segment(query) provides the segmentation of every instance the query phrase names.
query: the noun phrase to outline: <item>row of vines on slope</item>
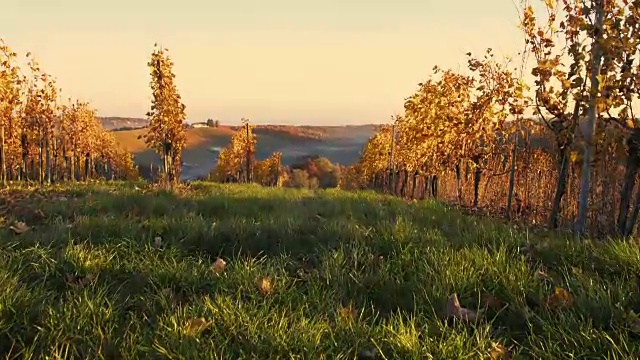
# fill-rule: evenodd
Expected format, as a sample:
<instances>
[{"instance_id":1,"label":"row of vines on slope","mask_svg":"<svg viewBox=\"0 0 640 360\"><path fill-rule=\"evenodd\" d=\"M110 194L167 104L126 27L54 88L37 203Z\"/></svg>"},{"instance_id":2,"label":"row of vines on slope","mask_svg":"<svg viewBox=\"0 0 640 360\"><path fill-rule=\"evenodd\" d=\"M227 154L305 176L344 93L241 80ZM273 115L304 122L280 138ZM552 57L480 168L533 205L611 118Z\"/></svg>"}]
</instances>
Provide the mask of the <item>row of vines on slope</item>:
<instances>
[{"instance_id":1,"label":"row of vines on slope","mask_svg":"<svg viewBox=\"0 0 640 360\"><path fill-rule=\"evenodd\" d=\"M258 162L255 157L257 138L253 131L254 127L250 124L248 119L243 118L241 127L232 135L230 144L221 151L218 157L217 165L212 173L211 179L220 182L254 182L264 186L281 186L286 177L283 167L281 163L282 155L280 152L276 152L266 159Z\"/></svg>"},{"instance_id":2,"label":"row of vines on slope","mask_svg":"<svg viewBox=\"0 0 640 360\"><path fill-rule=\"evenodd\" d=\"M629 235L633 232L640 209L640 193L635 186L640 166L640 123L632 108L640 96L640 1L615 0L561 1L546 0L541 2L543 17L536 13L531 5L525 4L521 19L526 48L519 71L495 60L490 49L480 59L469 54L465 73L435 68L432 76L418 87L417 92L406 99L404 114L395 118L393 125L380 129L364 147L360 161L348 170L354 187L380 189L407 197L434 197L535 223L546 223L551 228L572 228L578 236L588 232L600 235ZM527 84L522 77L525 55L535 60L531 71L535 83ZM533 110L534 118L525 118L526 110Z\"/></svg>"},{"instance_id":3,"label":"row of vines on slope","mask_svg":"<svg viewBox=\"0 0 640 360\"><path fill-rule=\"evenodd\" d=\"M0 179L3 186L12 180L28 180L51 183L56 181L88 179L96 177L112 178L135 178L137 173L131 155L117 145L114 136L102 128L96 116L96 112L88 103L69 100L66 104L59 100L60 92L54 79L48 74L42 71L39 65L30 53L26 53L27 67L25 73L18 63L18 55L0 38Z\"/></svg>"}]
</instances>

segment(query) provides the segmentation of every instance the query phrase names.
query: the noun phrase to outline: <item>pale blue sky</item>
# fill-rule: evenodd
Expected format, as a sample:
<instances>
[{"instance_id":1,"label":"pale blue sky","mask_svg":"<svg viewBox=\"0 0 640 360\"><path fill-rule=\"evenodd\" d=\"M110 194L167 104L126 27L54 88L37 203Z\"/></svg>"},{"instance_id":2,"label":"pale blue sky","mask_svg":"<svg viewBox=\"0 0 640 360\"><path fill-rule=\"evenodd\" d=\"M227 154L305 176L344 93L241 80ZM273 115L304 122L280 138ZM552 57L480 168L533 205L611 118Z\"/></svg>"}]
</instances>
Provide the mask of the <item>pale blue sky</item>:
<instances>
[{"instance_id":1,"label":"pale blue sky","mask_svg":"<svg viewBox=\"0 0 640 360\"><path fill-rule=\"evenodd\" d=\"M80 1L76 0L8 0L0 14L0 34L18 53L32 51L45 70L56 77L65 95L90 101L102 116L143 117L150 104L149 73L146 65L155 41L168 47L175 63L176 81L191 121L202 121L209 117L220 119L224 123L238 122L242 116L258 122L308 124L347 124L387 122L391 115L402 112L403 99L413 93L418 83L426 79L434 65L457 68L464 65L466 51L480 52L491 46L497 55L513 55L522 48L523 41L518 27L518 16L513 0L322 0L236 0L230 1L208 0L157 1L141 0Z\"/></svg>"}]
</instances>

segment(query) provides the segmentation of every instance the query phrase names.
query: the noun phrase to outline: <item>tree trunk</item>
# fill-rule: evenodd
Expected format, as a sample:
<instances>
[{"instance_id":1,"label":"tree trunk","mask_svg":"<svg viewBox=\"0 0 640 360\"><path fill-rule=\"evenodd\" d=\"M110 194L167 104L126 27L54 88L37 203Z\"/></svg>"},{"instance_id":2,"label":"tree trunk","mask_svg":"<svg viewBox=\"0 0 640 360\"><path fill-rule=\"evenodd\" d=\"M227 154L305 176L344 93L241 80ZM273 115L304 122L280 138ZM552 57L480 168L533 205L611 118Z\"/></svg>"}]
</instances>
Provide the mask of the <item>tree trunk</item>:
<instances>
[{"instance_id":1,"label":"tree trunk","mask_svg":"<svg viewBox=\"0 0 640 360\"><path fill-rule=\"evenodd\" d=\"M457 197L459 205L463 204L462 203L462 193L461 174L461 170L459 162L455 167L455 172L457 184Z\"/></svg>"},{"instance_id":2,"label":"tree trunk","mask_svg":"<svg viewBox=\"0 0 640 360\"><path fill-rule=\"evenodd\" d=\"M39 142L39 167L38 172L40 185L44 183L44 143L43 139L44 135L40 131Z\"/></svg>"},{"instance_id":3,"label":"tree trunk","mask_svg":"<svg viewBox=\"0 0 640 360\"><path fill-rule=\"evenodd\" d=\"M632 235L638 216L640 212L640 192L638 192L636 196L636 199L634 207L631 216L627 222L625 231L623 235L624 237L628 237Z\"/></svg>"},{"instance_id":4,"label":"tree trunk","mask_svg":"<svg viewBox=\"0 0 640 360\"><path fill-rule=\"evenodd\" d=\"M481 180L482 170L481 166L480 165L480 158L476 156L473 160L474 168L474 193L473 206L474 208L478 207L479 199L479 188Z\"/></svg>"},{"instance_id":5,"label":"tree trunk","mask_svg":"<svg viewBox=\"0 0 640 360\"><path fill-rule=\"evenodd\" d=\"M566 187L568 178L569 161L566 149L561 149L560 154L558 178L553 202L552 204L552 208L549 219L549 226L553 229L557 229L561 203L564 195L566 191Z\"/></svg>"},{"instance_id":6,"label":"tree trunk","mask_svg":"<svg viewBox=\"0 0 640 360\"><path fill-rule=\"evenodd\" d=\"M48 134L45 139L45 152L46 156L45 161L46 159L45 172L45 179L47 183L51 183L51 160L50 141L50 137Z\"/></svg>"},{"instance_id":7,"label":"tree trunk","mask_svg":"<svg viewBox=\"0 0 640 360\"><path fill-rule=\"evenodd\" d=\"M163 170L164 180L167 181L169 180L169 167L168 150L168 146L166 142L163 145L163 166L164 166Z\"/></svg>"},{"instance_id":8,"label":"tree trunk","mask_svg":"<svg viewBox=\"0 0 640 360\"><path fill-rule=\"evenodd\" d=\"M59 156L56 137L52 137L53 158L52 169L52 182L57 182L59 181L58 174L58 165Z\"/></svg>"},{"instance_id":9,"label":"tree trunk","mask_svg":"<svg viewBox=\"0 0 640 360\"><path fill-rule=\"evenodd\" d=\"M591 177L591 164L595 149L594 141L596 129L596 109L600 85L598 77L601 71L602 49L600 43L603 36L604 8L604 0L594 1L595 13L596 11L595 32L592 44L592 52L590 81L591 85L590 92L587 122L584 137L585 138L583 163L581 175L580 188L578 206L578 215L576 223L576 235L581 236L585 233L587 225L588 211L589 208L588 203L590 191Z\"/></svg>"},{"instance_id":10,"label":"tree trunk","mask_svg":"<svg viewBox=\"0 0 640 360\"><path fill-rule=\"evenodd\" d=\"M3 125L1 126L0 127L0 177L2 182L2 186L6 186L7 184L7 171L6 167L5 136L5 126Z\"/></svg>"},{"instance_id":11,"label":"tree trunk","mask_svg":"<svg viewBox=\"0 0 640 360\"><path fill-rule=\"evenodd\" d=\"M431 178L431 187L431 196L435 199L437 199L438 187L438 179L437 175L433 174Z\"/></svg>"},{"instance_id":12,"label":"tree trunk","mask_svg":"<svg viewBox=\"0 0 640 360\"><path fill-rule=\"evenodd\" d=\"M510 169L508 189L508 193L507 206L506 211L507 219L511 219L513 198L514 191L515 185L515 175L517 156L518 142L519 138L517 132L514 137L513 149L512 149Z\"/></svg>"},{"instance_id":13,"label":"tree trunk","mask_svg":"<svg viewBox=\"0 0 640 360\"><path fill-rule=\"evenodd\" d=\"M69 157L69 177L70 181L74 182L75 180L75 154L72 153Z\"/></svg>"},{"instance_id":14,"label":"tree trunk","mask_svg":"<svg viewBox=\"0 0 640 360\"><path fill-rule=\"evenodd\" d=\"M640 137L640 130L635 129L631 135L627 140L627 150L628 154L626 164L625 174L622 187L620 193L620 201L617 220L617 231L620 236L625 236L627 227L628 216L631 198L633 194L633 190L635 186L636 176L640 167L640 149L639 145Z\"/></svg>"},{"instance_id":15,"label":"tree trunk","mask_svg":"<svg viewBox=\"0 0 640 360\"><path fill-rule=\"evenodd\" d=\"M90 154L88 151L85 155L85 181L87 181L90 179L91 175L91 163Z\"/></svg>"},{"instance_id":16,"label":"tree trunk","mask_svg":"<svg viewBox=\"0 0 640 360\"><path fill-rule=\"evenodd\" d=\"M402 172L403 175L400 189L399 194L400 197L406 197L407 184L408 180L408 170L404 169Z\"/></svg>"},{"instance_id":17,"label":"tree trunk","mask_svg":"<svg viewBox=\"0 0 640 360\"><path fill-rule=\"evenodd\" d=\"M411 199L415 199L416 183L417 183L418 175L418 171L414 171L413 179L412 183L411 198Z\"/></svg>"}]
</instances>

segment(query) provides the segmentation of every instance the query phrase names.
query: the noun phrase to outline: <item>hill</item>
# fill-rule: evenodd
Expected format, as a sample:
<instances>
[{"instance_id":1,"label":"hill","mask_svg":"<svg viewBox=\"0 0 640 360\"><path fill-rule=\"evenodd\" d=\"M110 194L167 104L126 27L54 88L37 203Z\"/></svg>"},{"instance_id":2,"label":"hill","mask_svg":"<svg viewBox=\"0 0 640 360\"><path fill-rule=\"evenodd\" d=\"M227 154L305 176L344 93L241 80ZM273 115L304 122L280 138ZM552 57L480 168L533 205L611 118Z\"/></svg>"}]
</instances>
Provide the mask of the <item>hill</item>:
<instances>
[{"instance_id":1,"label":"hill","mask_svg":"<svg viewBox=\"0 0 640 360\"><path fill-rule=\"evenodd\" d=\"M254 130L258 139L257 148L257 159L264 159L276 151L283 152L283 163L288 166L302 156L313 155L320 155L328 158L332 161L347 165L357 161L361 148L375 131L376 125L342 126L296 126L274 125L258 125ZM215 165L219 151L229 143L232 135L238 128L233 126L221 126L216 128L208 127L187 129L187 141L183 156L183 179L191 179L206 175ZM146 148L143 140L137 138L147 130L141 129L114 132L117 142L134 154L134 160L140 167L143 174L148 170L150 164L159 165L161 160L154 151Z\"/></svg>"},{"instance_id":2,"label":"hill","mask_svg":"<svg viewBox=\"0 0 640 360\"><path fill-rule=\"evenodd\" d=\"M463 215L434 202L408 202L368 192L309 191L197 183L173 193L139 183L96 183L0 191L0 204L12 204L11 211L3 211L7 224L20 220L33 227L18 236L5 227L0 229L0 358L83 358L98 359L212 358L225 359L254 358L360 359L507 359L507 347L515 358L550 359L585 358L632 359L640 352L636 333L639 328L640 293L636 279L640 269L640 252L635 244L612 240L603 243L577 242ZM477 320L468 323L460 318L478 313ZM456 292L459 303L447 300Z\"/></svg>"},{"instance_id":3,"label":"hill","mask_svg":"<svg viewBox=\"0 0 640 360\"><path fill-rule=\"evenodd\" d=\"M104 129L111 131L111 130L126 129L131 129L140 128L148 125L148 120L140 118L113 117L112 117L97 117Z\"/></svg>"}]
</instances>

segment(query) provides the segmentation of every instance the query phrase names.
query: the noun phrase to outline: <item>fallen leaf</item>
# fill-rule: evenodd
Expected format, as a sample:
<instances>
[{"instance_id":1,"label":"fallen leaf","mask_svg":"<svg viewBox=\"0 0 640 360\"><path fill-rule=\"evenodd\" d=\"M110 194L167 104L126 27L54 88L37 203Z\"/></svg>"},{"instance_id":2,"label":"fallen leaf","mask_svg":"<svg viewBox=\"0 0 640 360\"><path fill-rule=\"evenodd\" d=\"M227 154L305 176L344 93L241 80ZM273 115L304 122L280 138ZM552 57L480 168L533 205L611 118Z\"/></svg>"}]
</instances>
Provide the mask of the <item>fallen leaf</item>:
<instances>
[{"instance_id":1,"label":"fallen leaf","mask_svg":"<svg viewBox=\"0 0 640 360\"><path fill-rule=\"evenodd\" d=\"M545 272L546 271L541 270L537 270L535 274L535 277L539 279L548 280L552 280L552 277Z\"/></svg>"},{"instance_id":2,"label":"fallen leaf","mask_svg":"<svg viewBox=\"0 0 640 360\"><path fill-rule=\"evenodd\" d=\"M190 320L186 325L185 332L190 335L194 335L202 331L207 328L210 324L210 323L206 321L203 317L198 317L200 318L195 318Z\"/></svg>"},{"instance_id":3,"label":"fallen leaf","mask_svg":"<svg viewBox=\"0 0 640 360\"><path fill-rule=\"evenodd\" d=\"M46 216L42 210L40 209L36 209L33 215L35 219L41 220L46 218Z\"/></svg>"},{"instance_id":4,"label":"fallen leaf","mask_svg":"<svg viewBox=\"0 0 640 360\"><path fill-rule=\"evenodd\" d=\"M338 313L340 317L348 321L349 322L353 322L355 319L357 314L356 310L351 303L350 304L346 306L342 306L338 309Z\"/></svg>"},{"instance_id":5,"label":"fallen leaf","mask_svg":"<svg viewBox=\"0 0 640 360\"><path fill-rule=\"evenodd\" d=\"M456 293L453 293L449 298L446 305L446 317L453 317L465 321L474 322L479 318L479 314L474 311L461 307Z\"/></svg>"},{"instance_id":6,"label":"fallen leaf","mask_svg":"<svg viewBox=\"0 0 640 360\"><path fill-rule=\"evenodd\" d=\"M259 279L257 284L260 291L263 295L267 295L271 294L273 290L271 281L268 277L264 277L260 279Z\"/></svg>"},{"instance_id":7,"label":"fallen leaf","mask_svg":"<svg viewBox=\"0 0 640 360\"><path fill-rule=\"evenodd\" d=\"M31 228L23 222L15 222L14 225L12 225L9 227L14 233L19 235L24 233L28 231Z\"/></svg>"},{"instance_id":8,"label":"fallen leaf","mask_svg":"<svg viewBox=\"0 0 640 360\"><path fill-rule=\"evenodd\" d=\"M154 242L153 246L156 248L160 248L162 245L162 238L159 236L158 236L154 238Z\"/></svg>"},{"instance_id":9,"label":"fallen leaf","mask_svg":"<svg viewBox=\"0 0 640 360\"><path fill-rule=\"evenodd\" d=\"M550 295L547 299L547 305L551 308L559 308L571 306L573 303L573 298L569 292L565 289L556 286L553 294Z\"/></svg>"},{"instance_id":10,"label":"fallen leaf","mask_svg":"<svg viewBox=\"0 0 640 360\"><path fill-rule=\"evenodd\" d=\"M94 280L95 276L91 274L84 276L76 274L70 274L70 273L65 275L65 281L68 286L77 289L81 289L87 286Z\"/></svg>"},{"instance_id":11,"label":"fallen leaf","mask_svg":"<svg viewBox=\"0 0 640 360\"><path fill-rule=\"evenodd\" d=\"M492 342L492 347L490 355L492 360L498 360L500 359L507 360L511 359L511 352L505 347L502 344L498 343Z\"/></svg>"},{"instance_id":12,"label":"fallen leaf","mask_svg":"<svg viewBox=\"0 0 640 360\"><path fill-rule=\"evenodd\" d=\"M219 274L225 269L226 263L223 259L219 258L217 258L217 260L213 263L212 268L213 272L217 274Z\"/></svg>"},{"instance_id":13,"label":"fallen leaf","mask_svg":"<svg viewBox=\"0 0 640 360\"><path fill-rule=\"evenodd\" d=\"M503 308L505 304L505 302L499 299L493 295L489 293L484 293L481 297L481 302L484 307L496 310Z\"/></svg>"}]
</instances>

